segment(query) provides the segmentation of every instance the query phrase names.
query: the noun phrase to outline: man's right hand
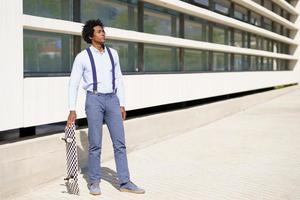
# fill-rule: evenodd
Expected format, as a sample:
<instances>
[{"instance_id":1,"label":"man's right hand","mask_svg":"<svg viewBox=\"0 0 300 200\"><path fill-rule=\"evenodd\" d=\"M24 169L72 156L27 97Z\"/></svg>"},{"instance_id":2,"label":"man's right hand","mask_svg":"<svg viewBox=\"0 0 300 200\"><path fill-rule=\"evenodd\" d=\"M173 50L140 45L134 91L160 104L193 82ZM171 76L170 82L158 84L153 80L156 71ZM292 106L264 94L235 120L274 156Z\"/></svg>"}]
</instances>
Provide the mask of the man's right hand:
<instances>
[{"instance_id":1,"label":"man's right hand","mask_svg":"<svg viewBox=\"0 0 300 200\"><path fill-rule=\"evenodd\" d=\"M77 115L76 116L76 111L70 111L67 122L67 127L71 127L72 125L72 123L74 123L76 119Z\"/></svg>"}]
</instances>

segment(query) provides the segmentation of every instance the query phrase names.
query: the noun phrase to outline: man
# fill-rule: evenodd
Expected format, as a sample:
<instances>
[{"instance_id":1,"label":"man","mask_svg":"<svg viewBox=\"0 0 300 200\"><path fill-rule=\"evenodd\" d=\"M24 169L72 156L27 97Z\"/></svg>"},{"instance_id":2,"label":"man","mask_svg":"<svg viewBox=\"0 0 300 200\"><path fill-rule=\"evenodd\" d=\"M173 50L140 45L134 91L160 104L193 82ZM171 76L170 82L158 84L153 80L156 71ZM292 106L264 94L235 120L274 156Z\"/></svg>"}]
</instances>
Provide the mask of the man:
<instances>
[{"instance_id":1,"label":"man","mask_svg":"<svg viewBox=\"0 0 300 200\"><path fill-rule=\"evenodd\" d=\"M82 30L82 38L91 46L85 50L81 51L76 57L73 64L69 85L69 104L70 112L68 117L67 126L71 126L74 122L76 118L76 102L79 83L83 77L83 88L87 91L85 107L88 124L88 134L89 148L88 165L89 185L90 194L96 195L100 195L101 191L99 185L101 178L101 170L100 163L102 140L102 126L104 119L109 129L111 139L113 143L115 161L120 187L120 191L141 194L146 192L131 182L128 167L126 151L123 121L126 117L124 93L124 89L118 54L116 50L109 48L104 44L105 40L104 24L99 20L91 20L87 21Z\"/></svg>"}]
</instances>

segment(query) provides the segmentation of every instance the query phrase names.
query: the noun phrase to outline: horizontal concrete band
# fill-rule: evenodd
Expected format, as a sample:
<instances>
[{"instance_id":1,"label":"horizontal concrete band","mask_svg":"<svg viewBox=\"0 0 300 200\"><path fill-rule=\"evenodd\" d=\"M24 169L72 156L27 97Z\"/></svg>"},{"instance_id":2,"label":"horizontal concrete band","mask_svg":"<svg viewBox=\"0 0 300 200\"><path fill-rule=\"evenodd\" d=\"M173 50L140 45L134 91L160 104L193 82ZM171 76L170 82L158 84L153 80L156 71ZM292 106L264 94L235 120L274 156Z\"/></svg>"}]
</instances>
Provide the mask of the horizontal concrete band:
<instances>
[{"instance_id":1,"label":"horizontal concrete band","mask_svg":"<svg viewBox=\"0 0 300 200\"><path fill-rule=\"evenodd\" d=\"M66 170L65 162L65 143L59 139L64 133L31 139L13 143L3 144L0 145L0 173L1 181L0 183L1 199L8 199L16 195L27 192L42 184L64 175ZM283 89L275 90L266 92L209 104L175 111L127 120L125 122L126 139L128 153L138 148L141 148L147 145L152 144L196 128L219 119L233 114L291 91L296 90L299 86L294 86ZM86 163L88 150L87 143L87 129L77 130L77 139L80 168L85 167ZM108 131L104 126L103 141L103 148L102 160L107 160L113 157L112 149Z\"/></svg>"},{"instance_id":2,"label":"horizontal concrete band","mask_svg":"<svg viewBox=\"0 0 300 200\"><path fill-rule=\"evenodd\" d=\"M169 36L165 36L145 33L134 31L125 30L116 28L106 27L107 39L134 42L139 42L144 43L186 48L204 50L216 51L220 52L241 54L246 55L263 56L267 57L283 59L292 60L297 60L297 57L292 55L276 53L267 51L250 49L248 48L235 47L231 46L212 43L179 38ZM81 35L81 32L83 24L81 23L72 22L61 20L38 17L27 15L23 15L23 25L25 29L60 33L76 35Z\"/></svg>"}]
</instances>

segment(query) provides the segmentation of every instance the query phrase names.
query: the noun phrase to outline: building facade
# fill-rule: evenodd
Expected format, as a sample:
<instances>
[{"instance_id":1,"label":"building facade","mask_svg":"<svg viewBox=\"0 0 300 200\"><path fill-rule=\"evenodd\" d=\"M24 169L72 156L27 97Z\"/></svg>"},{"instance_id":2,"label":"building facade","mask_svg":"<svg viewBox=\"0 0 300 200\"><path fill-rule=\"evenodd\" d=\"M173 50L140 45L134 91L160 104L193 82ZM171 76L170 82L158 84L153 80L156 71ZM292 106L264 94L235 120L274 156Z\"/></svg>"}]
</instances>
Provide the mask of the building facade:
<instances>
[{"instance_id":1,"label":"building facade","mask_svg":"<svg viewBox=\"0 0 300 200\"><path fill-rule=\"evenodd\" d=\"M2 45L1 52L0 84L1 90L0 119L0 131L36 126L65 121L68 115L68 82L73 60L76 54L87 47L80 37L83 24L86 20L100 18L106 26L107 44L119 52L120 62L124 76L127 110L132 110L241 92L288 84L298 83L300 79L300 4L297 0L197 0L89 0L13 0L0 2L0 40ZM84 106L85 94L81 88L78 96L77 107L78 118L85 118Z\"/></svg>"}]
</instances>

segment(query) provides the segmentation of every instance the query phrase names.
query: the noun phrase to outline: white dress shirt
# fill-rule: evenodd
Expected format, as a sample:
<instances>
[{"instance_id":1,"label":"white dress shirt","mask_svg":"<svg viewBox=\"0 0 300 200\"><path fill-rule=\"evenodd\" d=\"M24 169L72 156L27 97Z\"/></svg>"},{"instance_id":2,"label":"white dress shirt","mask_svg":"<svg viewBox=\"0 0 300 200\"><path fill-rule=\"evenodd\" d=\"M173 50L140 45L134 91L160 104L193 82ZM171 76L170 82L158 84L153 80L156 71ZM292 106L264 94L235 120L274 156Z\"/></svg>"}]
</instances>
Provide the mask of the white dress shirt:
<instances>
[{"instance_id":1,"label":"white dress shirt","mask_svg":"<svg viewBox=\"0 0 300 200\"><path fill-rule=\"evenodd\" d=\"M69 85L69 108L72 112L76 110L76 105L79 83L80 85L81 78L83 78L83 89L89 91L93 91L93 77L91 63L87 51L83 49L76 57L74 61L70 78ZM104 93L113 93L112 84L112 67L110 59L106 47L105 47L103 52L101 52L97 49L91 45L90 48L94 59L96 72L97 76L97 92ZM115 87L117 90L117 95L120 102L120 106L125 106L124 86L123 81L121 69L120 67L118 54L116 50L110 48L114 60L115 68Z\"/></svg>"}]
</instances>

